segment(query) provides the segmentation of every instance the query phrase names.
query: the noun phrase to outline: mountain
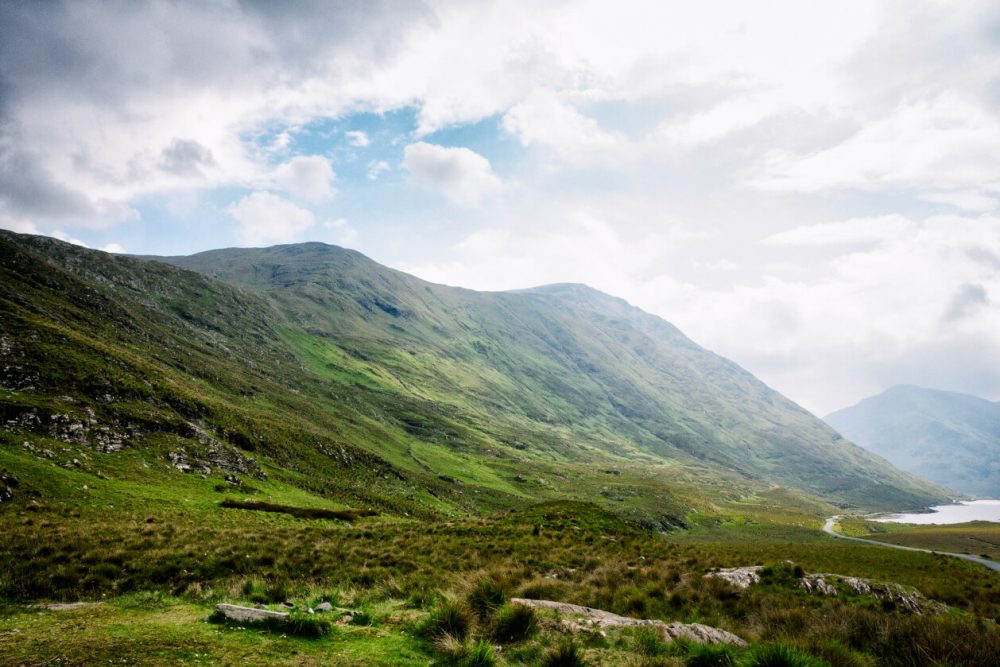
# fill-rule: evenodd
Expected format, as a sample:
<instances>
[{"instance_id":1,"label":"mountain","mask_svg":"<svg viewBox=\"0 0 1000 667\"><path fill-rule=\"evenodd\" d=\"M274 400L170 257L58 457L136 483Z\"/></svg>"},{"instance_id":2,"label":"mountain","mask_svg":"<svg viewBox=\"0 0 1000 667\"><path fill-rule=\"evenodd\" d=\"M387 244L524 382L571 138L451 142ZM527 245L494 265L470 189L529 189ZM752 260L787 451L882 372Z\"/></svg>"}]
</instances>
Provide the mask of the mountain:
<instances>
[{"instance_id":1,"label":"mountain","mask_svg":"<svg viewBox=\"0 0 1000 667\"><path fill-rule=\"evenodd\" d=\"M974 396L907 385L893 387L856 405L832 413L823 419L845 436L886 459L902 469L965 493L994 498L1000 497L1000 404Z\"/></svg>"},{"instance_id":2,"label":"mountain","mask_svg":"<svg viewBox=\"0 0 1000 667\"><path fill-rule=\"evenodd\" d=\"M1 416L11 447L25 441L36 454L46 442L73 443L103 452L132 452L145 475L167 461L176 469L219 477L229 474L276 480L309 493L409 514L476 512L553 498L594 499L620 512L672 517L781 486L838 504L880 508L910 507L945 498L943 490L898 470L839 436L835 431L734 364L696 345L675 327L624 302L582 285L555 285L520 291L488 293L435 285L380 265L358 253L318 242L261 249L231 249L160 259L111 256L40 237L0 234Z\"/></svg>"}]
</instances>

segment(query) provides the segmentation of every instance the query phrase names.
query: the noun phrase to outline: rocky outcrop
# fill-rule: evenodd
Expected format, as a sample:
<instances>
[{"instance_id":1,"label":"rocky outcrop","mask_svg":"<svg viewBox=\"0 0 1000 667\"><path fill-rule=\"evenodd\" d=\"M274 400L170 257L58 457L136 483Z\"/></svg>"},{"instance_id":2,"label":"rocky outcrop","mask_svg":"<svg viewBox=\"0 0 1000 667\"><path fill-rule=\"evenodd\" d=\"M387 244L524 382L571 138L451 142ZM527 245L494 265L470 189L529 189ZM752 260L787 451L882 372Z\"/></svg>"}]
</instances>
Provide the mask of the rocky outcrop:
<instances>
[{"instance_id":1,"label":"rocky outcrop","mask_svg":"<svg viewBox=\"0 0 1000 667\"><path fill-rule=\"evenodd\" d=\"M261 481L266 480L267 476L254 459L244 456L235 450L216 441L206 446L203 452L191 453L184 448L169 452L167 456L171 464L178 470L185 473L198 473L210 476L214 472L224 471L230 473L239 473ZM237 486L241 486L243 481L231 474L226 474L226 480Z\"/></svg>"},{"instance_id":2,"label":"rocky outcrop","mask_svg":"<svg viewBox=\"0 0 1000 667\"><path fill-rule=\"evenodd\" d=\"M681 639L699 643L724 643L739 646L747 645L744 640L732 633L715 627L694 623L689 624L646 619L638 619L622 616L606 611L557 601L517 598L512 598L509 603L533 608L548 609L573 618L563 619L563 625L571 630L589 630L616 627L642 626L658 631L666 642Z\"/></svg>"},{"instance_id":3,"label":"rocky outcrop","mask_svg":"<svg viewBox=\"0 0 1000 667\"><path fill-rule=\"evenodd\" d=\"M48 413L35 408L27 409L6 420L3 426L12 433L31 433L40 434L70 444L85 446L101 453L111 453L119 451L125 447L129 441L139 437L141 431L137 426L114 423L102 423L93 409L86 405L81 414L70 412L54 412ZM67 397L63 401L69 402L73 400Z\"/></svg>"},{"instance_id":4,"label":"rocky outcrop","mask_svg":"<svg viewBox=\"0 0 1000 667\"><path fill-rule=\"evenodd\" d=\"M947 605L925 598L917 589L890 582L876 582L868 579L828 573L803 573L798 579L799 587L809 593L826 595L853 594L868 596L892 606L919 615L945 613L948 609ZM747 566L745 567L727 568L708 573L705 577L722 579L739 588L744 589L761 581L763 566Z\"/></svg>"},{"instance_id":5,"label":"rocky outcrop","mask_svg":"<svg viewBox=\"0 0 1000 667\"><path fill-rule=\"evenodd\" d=\"M704 576L711 578L716 578L721 579L741 589L746 589L751 585L759 582L760 578L759 571L762 566L749 566L745 567L725 568L710 573Z\"/></svg>"}]
</instances>

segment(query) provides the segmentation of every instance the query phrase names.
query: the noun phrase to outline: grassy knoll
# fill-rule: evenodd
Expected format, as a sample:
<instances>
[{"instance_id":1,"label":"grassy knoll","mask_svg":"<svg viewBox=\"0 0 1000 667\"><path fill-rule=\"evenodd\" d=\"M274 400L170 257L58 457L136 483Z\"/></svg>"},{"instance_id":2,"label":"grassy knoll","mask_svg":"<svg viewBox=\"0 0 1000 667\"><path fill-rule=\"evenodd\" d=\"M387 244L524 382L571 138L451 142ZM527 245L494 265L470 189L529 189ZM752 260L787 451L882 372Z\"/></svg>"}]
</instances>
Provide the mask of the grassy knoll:
<instances>
[{"instance_id":1,"label":"grassy knoll","mask_svg":"<svg viewBox=\"0 0 1000 667\"><path fill-rule=\"evenodd\" d=\"M942 525L913 525L878 522L858 518L841 520L841 526L847 534L912 547L977 555L994 559L1000 559L1000 525L991 522L977 521L960 524Z\"/></svg>"}]
</instances>

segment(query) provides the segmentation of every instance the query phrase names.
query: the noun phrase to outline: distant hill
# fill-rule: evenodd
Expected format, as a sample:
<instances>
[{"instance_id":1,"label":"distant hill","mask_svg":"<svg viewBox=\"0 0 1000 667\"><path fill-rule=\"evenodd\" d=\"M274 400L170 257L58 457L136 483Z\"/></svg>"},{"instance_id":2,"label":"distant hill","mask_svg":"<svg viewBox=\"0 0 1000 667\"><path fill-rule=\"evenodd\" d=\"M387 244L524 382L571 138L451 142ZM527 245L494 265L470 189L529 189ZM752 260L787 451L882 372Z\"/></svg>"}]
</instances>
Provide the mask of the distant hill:
<instances>
[{"instance_id":1,"label":"distant hill","mask_svg":"<svg viewBox=\"0 0 1000 667\"><path fill-rule=\"evenodd\" d=\"M945 498L943 490L891 467L888 463L838 436L831 428L738 366L696 345L672 325L619 299L582 285L556 285L521 291L488 293L436 285L377 264L359 253L319 243L217 251L160 259L113 256L44 238L2 232L0 238L0 315L3 357L0 408L13 454L33 434L33 453L68 441L100 450L145 452L140 473L148 477L164 460L209 477L233 470L252 475L260 469L304 491L402 513L478 512L554 498L586 499L628 513L676 516L722 499L734 500L779 486L839 504L878 508L910 507Z\"/></svg>"},{"instance_id":2,"label":"distant hill","mask_svg":"<svg viewBox=\"0 0 1000 667\"><path fill-rule=\"evenodd\" d=\"M846 437L888 460L900 468L963 492L985 497L1000 498L1000 404L974 396L913 386L895 386L854 406L837 411L825 417L826 421Z\"/></svg>"}]
</instances>

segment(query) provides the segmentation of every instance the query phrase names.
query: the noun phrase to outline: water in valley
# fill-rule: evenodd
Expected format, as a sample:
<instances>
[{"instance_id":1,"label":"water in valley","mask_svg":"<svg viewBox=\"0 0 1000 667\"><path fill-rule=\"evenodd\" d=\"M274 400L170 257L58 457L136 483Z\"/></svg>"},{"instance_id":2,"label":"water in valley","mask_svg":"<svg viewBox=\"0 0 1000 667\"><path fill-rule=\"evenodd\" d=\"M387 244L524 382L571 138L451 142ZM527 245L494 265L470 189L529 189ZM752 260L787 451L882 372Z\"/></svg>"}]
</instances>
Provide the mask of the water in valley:
<instances>
[{"instance_id":1,"label":"water in valley","mask_svg":"<svg viewBox=\"0 0 1000 667\"><path fill-rule=\"evenodd\" d=\"M975 521L988 521L1000 523L1000 500L992 499L985 499L932 507L929 512L919 513L905 513L889 515L873 519L877 521L926 525L933 524L954 524Z\"/></svg>"}]
</instances>

